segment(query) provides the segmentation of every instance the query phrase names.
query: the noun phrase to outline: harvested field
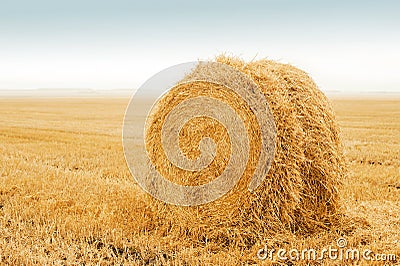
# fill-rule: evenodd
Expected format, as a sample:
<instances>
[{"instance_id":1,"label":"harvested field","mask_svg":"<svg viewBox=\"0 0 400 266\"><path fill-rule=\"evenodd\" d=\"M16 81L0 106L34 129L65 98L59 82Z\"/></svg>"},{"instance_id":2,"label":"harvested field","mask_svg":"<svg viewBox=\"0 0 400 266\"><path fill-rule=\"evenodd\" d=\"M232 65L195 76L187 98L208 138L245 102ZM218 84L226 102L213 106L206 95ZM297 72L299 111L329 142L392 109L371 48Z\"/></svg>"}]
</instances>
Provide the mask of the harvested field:
<instances>
[{"instance_id":1,"label":"harvested field","mask_svg":"<svg viewBox=\"0 0 400 266\"><path fill-rule=\"evenodd\" d=\"M13 265L26 264L98 264L102 265L123 263L127 265L180 264L210 264L233 265L239 262L250 264L260 263L255 253L265 244L258 242L249 247L236 246L233 242L223 244L205 239L195 242L184 237L188 233L171 230L173 223L165 224L148 202L149 198L135 183L126 165L122 148L121 134L124 112L129 99L125 98L25 99L2 98L0 105L0 263ZM333 103L342 135L349 172L340 191L340 204L349 221L345 225L316 233L300 236L285 234L268 240L268 246L285 249L312 247L318 249L335 245L339 237L345 237L349 246L361 249L371 249L374 253L396 254L398 264L400 253L400 99L336 99ZM326 266L336 262L327 260ZM362 260L361 264L371 264ZM302 261L295 264L306 264Z\"/></svg>"}]
</instances>

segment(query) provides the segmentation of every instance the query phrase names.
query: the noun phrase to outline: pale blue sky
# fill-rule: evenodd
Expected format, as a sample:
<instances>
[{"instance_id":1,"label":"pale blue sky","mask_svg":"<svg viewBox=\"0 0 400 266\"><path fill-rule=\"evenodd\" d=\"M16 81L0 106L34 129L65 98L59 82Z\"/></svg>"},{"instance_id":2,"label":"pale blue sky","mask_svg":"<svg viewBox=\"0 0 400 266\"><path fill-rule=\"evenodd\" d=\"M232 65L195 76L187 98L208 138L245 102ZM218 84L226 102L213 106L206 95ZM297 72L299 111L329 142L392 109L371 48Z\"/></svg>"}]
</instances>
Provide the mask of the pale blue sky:
<instances>
[{"instance_id":1,"label":"pale blue sky","mask_svg":"<svg viewBox=\"0 0 400 266\"><path fill-rule=\"evenodd\" d=\"M65 88L91 88L95 89L136 88L152 75L171 65L199 59L205 60L224 52L249 59L266 57L301 67L312 75L324 91L336 90L346 92L385 91L400 91L400 1L294 1L284 0L250 1L187 1L129 1L71 0L67 1L47 0L0 0L0 89Z\"/></svg>"}]
</instances>

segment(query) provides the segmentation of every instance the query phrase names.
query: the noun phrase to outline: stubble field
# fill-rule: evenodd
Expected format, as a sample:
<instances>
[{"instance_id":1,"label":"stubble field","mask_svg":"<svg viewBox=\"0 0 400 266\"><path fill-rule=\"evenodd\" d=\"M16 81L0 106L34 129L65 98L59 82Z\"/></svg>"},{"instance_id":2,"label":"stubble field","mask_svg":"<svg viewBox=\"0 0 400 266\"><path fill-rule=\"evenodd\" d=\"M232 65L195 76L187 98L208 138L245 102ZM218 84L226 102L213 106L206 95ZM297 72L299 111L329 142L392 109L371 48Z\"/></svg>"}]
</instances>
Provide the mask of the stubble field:
<instances>
[{"instance_id":1,"label":"stubble field","mask_svg":"<svg viewBox=\"0 0 400 266\"><path fill-rule=\"evenodd\" d=\"M163 221L148 203L148 197L135 183L126 165L123 152L121 135L124 112L129 100L125 98L18 99L2 98L0 105L0 263L14 265L50 264L71 265L106 265L113 264L136 265L205 265L224 265L270 263L270 261L260 261L256 255L263 243L244 249L233 246L220 246L212 242L193 243L181 235L170 233L163 226ZM284 248L322 248L335 245L338 238L343 237L348 241L347 245L361 250L370 249L374 254L394 254L398 259L394 261L385 261L391 265L400 263L400 99L337 99L332 101L341 129L349 171L341 191L343 211L350 222L344 227L307 236L284 235L268 242L273 246ZM334 261L324 260L325 265L339 265L355 261ZM360 259L357 263L383 265L382 261L372 262ZM292 262L303 265L307 261Z\"/></svg>"}]
</instances>

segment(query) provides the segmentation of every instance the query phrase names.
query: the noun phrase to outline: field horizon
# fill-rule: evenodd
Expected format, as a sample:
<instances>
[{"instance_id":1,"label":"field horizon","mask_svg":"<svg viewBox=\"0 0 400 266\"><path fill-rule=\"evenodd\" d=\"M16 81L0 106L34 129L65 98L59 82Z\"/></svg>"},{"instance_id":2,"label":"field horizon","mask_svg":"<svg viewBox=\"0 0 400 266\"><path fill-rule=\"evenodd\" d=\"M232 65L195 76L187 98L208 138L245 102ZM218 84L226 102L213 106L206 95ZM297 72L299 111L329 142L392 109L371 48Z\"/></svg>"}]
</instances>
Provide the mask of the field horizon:
<instances>
[{"instance_id":1,"label":"field horizon","mask_svg":"<svg viewBox=\"0 0 400 266\"><path fill-rule=\"evenodd\" d=\"M137 89L131 88L96 89L94 88L33 88L31 89L0 89L0 98L73 98L124 98L131 97ZM378 99L382 100L391 99L400 99L400 91L391 91L373 90L360 92L358 91L323 90L324 94L331 100L337 100L341 99L345 100L354 99Z\"/></svg>"}]
</instances>

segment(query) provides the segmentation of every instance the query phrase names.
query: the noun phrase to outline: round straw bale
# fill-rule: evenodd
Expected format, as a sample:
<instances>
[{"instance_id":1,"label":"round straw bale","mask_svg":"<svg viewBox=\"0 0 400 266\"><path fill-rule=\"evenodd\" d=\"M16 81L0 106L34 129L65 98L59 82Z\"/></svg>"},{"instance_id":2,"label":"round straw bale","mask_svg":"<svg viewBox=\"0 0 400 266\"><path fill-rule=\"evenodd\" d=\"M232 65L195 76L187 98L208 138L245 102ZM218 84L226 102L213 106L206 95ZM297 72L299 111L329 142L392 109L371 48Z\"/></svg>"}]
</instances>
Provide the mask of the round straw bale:
<instances>
[{"instance_id":1,"label":"round straw bale","mask_svg":"<svg viewBox=\"0 0 400 266\"><path fill-rule=\"evenodd\" d=\"M345 172L344 163L338 129L332 109L328 100L306 73L292 66L268 60L253 61L248 63L236 58L220 56L215 61L236 69L250 77L260 89L266 100L265 108L270 108L276 127L275 151L271 162L271 166L263 182L253 191L248 188L263 149L260 122L251 107L241 96L221 84L200 81L192 82L184 82L194 77L215 74L200 67L196 68L157 102L148 118L145 134L145 142L151 162L164 177L177 184L189 186L198 186L213 181L227 169L233 149L227 127L217 119L206 116L197 116L185 122L179 133L179 146L183 154L192 161L201 158L201 141L205 138L213 139L216 151L208 161L208 165L200 171L193 171L177 167L168 158L162 144L162 127L168 115L180 104L189 99L198 97L211 98L229 106L243 122L244 132L243 141L247 141L249 145L248 155L243 155L245 162L240 178L234 187L229 192L212 202L196 206L176 206L152 199L153 205L161 218L159 229L168 233L175 232L198 241L210 239L218 240L228 244L249 245L269 234L287 230L300 233L309 233L321 228L329 227L338 217L338 188ZM230 80L235 81L236 76L228 76Z\"/></svg>"}]
</instances>

